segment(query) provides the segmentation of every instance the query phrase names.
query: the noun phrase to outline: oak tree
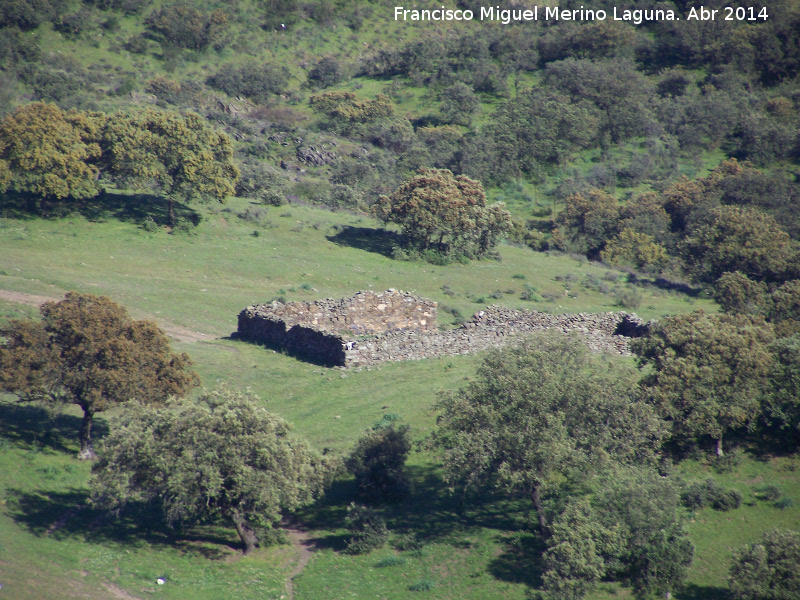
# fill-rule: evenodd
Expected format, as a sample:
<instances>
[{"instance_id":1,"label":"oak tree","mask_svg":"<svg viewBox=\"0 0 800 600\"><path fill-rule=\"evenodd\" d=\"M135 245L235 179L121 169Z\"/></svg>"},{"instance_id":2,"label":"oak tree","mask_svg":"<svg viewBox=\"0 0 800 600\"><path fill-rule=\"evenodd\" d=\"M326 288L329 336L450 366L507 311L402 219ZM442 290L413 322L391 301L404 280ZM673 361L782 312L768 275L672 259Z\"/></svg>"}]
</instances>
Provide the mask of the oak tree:
<instances>
[{"instance_id":1,"label":"oak tree","mask_svg":"<svg viewBox=\"0 0 800 600\"><path fill-rule=\"evenodd\" d=\"M544 555L544 588L551 599L578 600L586 595L601 578L625 582L633 588L637 598L650 598L656 592L662 596L674 589L684 580L693 557L694 549L683 526L677 484L669 478L661 476L653 469L638 467L622 467L599 473L593 483L602 482L591 496L591 501L587 498L571 499L553 524L553 536L547 540L548 548Z\"/></svg>"},{"instance_id":2,"label":"oak tree","mask_svg":"<svg viewBox=\"0 0 800 600\"><path fill-rule=\"evenodd\" d=\"M556 222L559 228L570 240L571 248L594 257L598 256L608 240L618 233L620 218L620 209L615 198L602 190L594 189L586 193L573 194L565 199L564 207L558 215Z\"/></svg>"},{"instance_id":3,"label":"oak tree","mask_svg":"<svg viewBox=\"0 0 800 600\"><path fill-rule=\"evenodd\" d=\"M511 215L498 204L486 206L485 193L481 183L463 175L455 176L450 170L422 168L389 196L381 196L373 209L376 216L383 221L400 225L408 247L417 251L433 250L445 255L452 254L473 258L485 256L512 227Z\"/></svg>"},{"instance_id":4,"label":"oak tree","mask_svg":"<svg viewBox=\"0 0 800 600\"><path fill-rule=\"evenodd\" d=\"M698 312L661 319L648 336L632 340L631 348L639 357L640 365L652 365L652 370L641 379L648 395L661 416L671 423L673 435L679 438L697 439L708 435L716 441L716 454L723 455L723 437L727 433L753 423L761 411L760 394L766 387L773 368L773 359L769 347L774 338L773 327L760 316L732 315L714 315Z\"/></svg>"},{"instance_id":5,"label":"oak tree","mask_svg":"<svg viewBox=\"0 0 800 600\"><path fill-rule=\"evenodd\" d=\"M175 224L174 205L175 201L213 200L221 202L234 195L239 172L233 161L232 143L226 134L214 130L196 113L179 114L174 112L147 109L138 112L110 115L103 129L104 168L111 178L124 185L139 187L152 185L165 196L169 204L169 225Z\"/></svg>"},{"instance_id":6,"label":"oak tree","mask_svg":"<svg viewBox=\"0 0 800 600\"><path fill-rule=\"evenodd\" d=\"M81 199L95 196L99 191L96 183L99 172L98 163L101 152L99 141L99 131L103 121L103 115L99 113L85 113L73 110L64 111L54 104L36 102L19 107L0 122L0 188L4 179L16 191L30 194L40 199L40 209L44 208L46 200Z\"/></svg>"},{"instance_id":7,"label":"oak tree","mask_svg":"<svg viewBox=\"0 0 800 600\"><path fill-rule=\"evenodd\" d=\"M634 369L610 357L593 354L581 340L551 331L532 336L518 346L490 353L479 368L476 378L460 390L442 395L437 405L440 411L437 428L432 435L433 444L442 451L447 483L465 492L479 492L493 488L524 495L531 499L538 515L540 532L547 538L548 522L541 494L560 477L581 478L591 469L607 464L648 462L654 458L665 431L664 425L650 406L640 398Z\"/></svg>"},{"instance_id":8,"label":"oak tree","mask_svg":"<svg viewBox=\"0 0 800 600\"><path fill-rule=\"evenodd\" d=\"M778 225L773 217L759 210L730 206L721 206L699 217L693 225L689 235L682 244L684 258L696 278L701 281L714 281L727 272L738 271L755 280L772 280L781 279L795 259L797 249L787 233Z\"/></svg>"},{"instance_id":9,"label":"oak tree","mask_svg":"<svg viewBox=\"0 0 800 600\"><path fill-rule=\"evenodd\" d=\"M192 370L189 355L172 353L168 339L155 322L130 319L125 308L105 297L69 292L63 301L46 303L41 307L42 321L11 320L0 332L6 341L0 346L0 389L14 393L23 401L43 401L77 404L84 414L79 436L81 459L95 459L91 433L93 415L120 403L135 401L146 404L162 402L170 395L181 395L200 382Z\"/></svg>"},{"instance_id":10,"label":"oak tree","mask_svg":"<svg viewBox=\"0 0 800 600\"><path fill-rule=\"evenodd\" d=\"M168 525L226 521L234 526L248 555L259 543L257 528L272 529L281 518L282 513L309 504L323 491L331 472L328 462L304 441L292 435L286 422L265 410L256 396L224 389L216 392L205 392L196 400L172 398L164 405L154 408L134 403L110 424L110 434L103 441L90 485L93 503L99 507L118 508L135 501L159 501Z\"/></svg>"},{"instance_id":11,"label":"oak tree","mask_svg":"<svg viewBox=\"0 0 800 600\"><path fill-rule=\"evenodd\" d=\"M611 578L627 582L632 586L637 598L650 598L657 594L661 597L670 597L669 593L684 581L693 559L694 549L684 525L677 485L671 478L662 476L653 469L634 467L618 469L602 477L604 483L594 496L593 503L599 524L616 534L615 544L608 549L606 556L607 573Z\"/></svg>"}]
</instances>

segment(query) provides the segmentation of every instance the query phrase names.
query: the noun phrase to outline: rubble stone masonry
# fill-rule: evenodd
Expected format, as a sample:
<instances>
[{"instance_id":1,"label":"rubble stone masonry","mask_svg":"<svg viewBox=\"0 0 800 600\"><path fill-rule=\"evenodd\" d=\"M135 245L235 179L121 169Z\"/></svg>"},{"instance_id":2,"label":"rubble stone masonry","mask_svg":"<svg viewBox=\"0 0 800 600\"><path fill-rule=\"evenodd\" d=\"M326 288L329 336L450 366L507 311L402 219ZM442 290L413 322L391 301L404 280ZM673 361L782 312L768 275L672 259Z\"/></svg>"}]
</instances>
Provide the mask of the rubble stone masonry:
<instances>
[{"instance_id":1,"label":"rubble stone masonry","mask_svg":"<svg viewBox=\"0 0 800 600\"><path fill-rule=\"evenodd\" d=\"M592 350L628 354L627 338L642 335L649 326L635 315L622 312L565 314L557 315L536 311L518 311L494 305L476 313L471 320L452 330L438 332L436 322L436 303L409 293L391 289L381 293L366 291L358 292L351 298L336 300L328 299L311 302L274 303L247 307L238 316L238 337L290 352L332 366L366 366L388 361L415 360L437 357L468 354L502 346L514 341L518 336L540 330L551 329L582 334Z\"/></svg>"}]
</instances>

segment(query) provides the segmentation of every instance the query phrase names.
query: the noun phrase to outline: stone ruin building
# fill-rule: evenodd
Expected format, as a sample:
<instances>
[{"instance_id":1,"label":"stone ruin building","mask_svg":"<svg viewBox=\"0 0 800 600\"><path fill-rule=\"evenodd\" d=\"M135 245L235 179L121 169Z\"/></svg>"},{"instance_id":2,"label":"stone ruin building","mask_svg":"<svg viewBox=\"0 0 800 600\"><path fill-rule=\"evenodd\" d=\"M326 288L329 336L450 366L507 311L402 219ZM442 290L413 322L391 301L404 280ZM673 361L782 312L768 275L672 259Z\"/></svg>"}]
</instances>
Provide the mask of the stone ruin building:
<instances>
[{"instance_id":1,"label":"stone ruin building","mask_svg":"<svg viewBox=\"0 0 800 600\"><path fill-rule=\"evenodd\" d=\"M556 329L566 332L576 331L583 335L592 350L628 354L627 338L641 336L649 326L636 316L625 312L592 314L588 313L554 315L537 311L518 311L494 305L478 312L470 320L451 330L439 331L437 327L437 303L406 292L391 289L381 293L362 291L349 298L336 300L328 299L309 302L274 303L246 307L238 316L238 337L301 356L326 365L346 367L375 365L382 362L420 359L468 354L502 346L513 341L517 336L539 330Z\"/></svg>"}]
</instances>

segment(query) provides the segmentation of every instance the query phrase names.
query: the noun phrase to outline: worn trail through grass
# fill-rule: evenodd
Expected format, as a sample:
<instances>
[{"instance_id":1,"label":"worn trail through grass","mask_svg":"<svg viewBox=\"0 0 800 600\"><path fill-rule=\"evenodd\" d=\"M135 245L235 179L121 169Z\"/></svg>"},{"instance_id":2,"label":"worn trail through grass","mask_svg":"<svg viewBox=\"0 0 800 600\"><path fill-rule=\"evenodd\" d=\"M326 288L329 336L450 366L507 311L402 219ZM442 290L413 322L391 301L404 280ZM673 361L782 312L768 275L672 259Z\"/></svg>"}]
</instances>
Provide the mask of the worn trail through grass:
<instances>
[{"instance_id":1,"label":"worn trail through grass","mask_svg":"<svg viewBox=\"0 0 800 600\"><path fill-rule=\"evenodd\" d=\"M200 332L195 331L166 322L162 319L156 319L152 317L142 316L138 318L156 321L162 329L169 337L178 342L185 342L190 343L211 340L214 336ZM37 307L47 302L56 302L64 298L51 297L24 293L0 289L0 300L4 300Z\"/></svg>"}]
</instances>

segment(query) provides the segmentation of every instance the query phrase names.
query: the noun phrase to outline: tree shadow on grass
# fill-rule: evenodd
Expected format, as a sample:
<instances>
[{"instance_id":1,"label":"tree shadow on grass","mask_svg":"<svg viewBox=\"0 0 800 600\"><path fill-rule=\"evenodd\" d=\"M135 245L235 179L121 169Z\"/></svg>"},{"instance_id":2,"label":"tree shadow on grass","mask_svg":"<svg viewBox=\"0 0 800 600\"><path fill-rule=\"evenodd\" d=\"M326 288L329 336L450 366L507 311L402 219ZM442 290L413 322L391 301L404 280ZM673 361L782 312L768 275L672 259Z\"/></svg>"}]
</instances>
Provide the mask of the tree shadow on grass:
<instances>
[{"instance_id":1,"label":"tree shadow on grass","mask_svg":"<svg viewBox=\"0 0 800 600\"><path fill-rule=\"evenodd\" d=\"M396 232L381 228L343 226L334 234L325 237L330 241L339 246L344 246L379 254L391 258L393 254L394 247L401 246L403 241L402 236Z\"/></svg>"},{"instance_id":2,"label":"tree shadow on grass","mask_svg":"<svg viewBox=\"0 0 800 600\"><path fill-rule=\"evenodd\" d=\"M90 221L99 222L113 220L141 224L149 217L158 225L168 224L168 201L160 196L143 193L125 194L105 190L93 198L80 201L68 200L56 202L47 202L43 207L38 197L28 194L10 192L0 196L0 216L22 220L34 218L64 218L75 211ZM195 225L199 224L201 217L200 213L183 203L175 202L174 209L176 218L182 218Z\"/></svg>"},{"instance_id":3,"label":"tree shadow on grass","mask_svg":"<svg viewBox=\"0 0 800 600\"><path fill-rule=\"evenodd\" d=\"M40 449L51 449L58 452L77 453L77 442L82 419L77 416L62 413L55 410L51 411L39 406L29 404L6 402L0 402L0 437L20 447L36 447ZM108 427L105 419L95 417L92 431L95 442L108 434Z\"/></svg>"},{"instance_id":4,"label":"tree shadow on grass","mask_svg":"<svg viewBox=\"0 0 800 600\"><path fill-rule=\"evenodd\" d=\"M130 503L120 512L112 512L92 508L87 501L87 490L74 488L63 491L45 491L27 492L10 489L7 494L7 508L13 520L35 535L60 540L77 538L96 543L111 542L133 548L145 544L153 546L170 546L200 554L210 559L220 559L230 554L231 545L238 547L238 539L234 539L225 528L212 526L197 526L183 530L170 528L165 525L158 506L144 503Z\"/></svg>"},{"instance_id":5,"label":"tree shadow on grass","mask_svg":"<svg viewBox=\"0 0 800 600\"><path fill-rule=\"evenodd\" d=\"M164 225L168 223L168 201L162 197L143 193L123 194L105 191L99 195L83 203L79 210L82 215L91 221L102 221L111 219L138 224L142 224L149 216L157 225ZM201 219L201 215L189 206L175 201L174 208L176 219L186 219L194 225L198 225Z\"/></svg>"},{"instance_id":6,"label":"tree shadow on grass","mask_svg":"<svg viewBox=\"0 0 800 600\"><path fill-rule=\"evenodd\" d=\"M543 569L542 556L547 547L545 543L539 535L526 533L522 533L509 537L504 537L497 540L505 543L506 549L489 563L489 572L497 579L513 583L521 583L535 589L541 587Z\"/></svg>"},{"instance_id":7,"label":"tree shadow on grass","mask_svg":"<svg viewBox=\"0 0 800 600\"><path fill-rule=\"evenodd\" d=\"M729 597L729 590L726 588L711 586L701 586L693 584L689 584L682 587L672 595L677 600L727 600Z\"/></svg>"},{"instance_id":8,"label":"tree shadow on grass","mask_svg":"<svg viewBox=\"0 0 800 600\"><path fill-rule=\"evenodd\" d=\"M437 466L407 466L408 473L413 483L413 492L403 500L392 503L387 502L373 505L385 519L389 530L397 534L411 534L422 543L443 542L462 547L468 545L469 529L476 526L506 532L515 532L527 526L527 508L517 500L509 500L502 496L486 495L479 498L471 498L469 504L465 503L458 497L449 493ZM337 480L326 494L324 498L312 507L297 513L295 520L300 528L308 529L323 534L311 540L316 547L344 550L349 536L340 532L344 525L348 506L351 502L369 504L359 499L354 480Z\"/></svg>"}]
</instances>

